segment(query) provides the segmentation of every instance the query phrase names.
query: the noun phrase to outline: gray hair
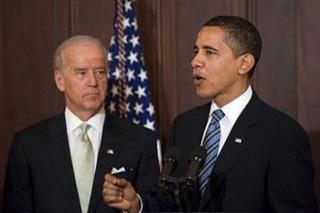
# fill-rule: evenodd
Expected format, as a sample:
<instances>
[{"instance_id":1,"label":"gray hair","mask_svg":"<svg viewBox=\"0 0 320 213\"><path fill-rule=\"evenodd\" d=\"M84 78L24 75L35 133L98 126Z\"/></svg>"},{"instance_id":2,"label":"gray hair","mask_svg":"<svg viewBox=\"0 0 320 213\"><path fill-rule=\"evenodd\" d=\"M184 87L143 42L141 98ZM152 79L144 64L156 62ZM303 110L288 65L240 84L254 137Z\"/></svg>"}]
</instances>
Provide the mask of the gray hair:
<instances>
[{"instance_id":1,"label":"gray hair","mask_svg":"<svg viewBox=\"0 0 320 213\"><path fill-rule=\"evenodd\" d=\"M64 55L64 50L67 48L77 44L94 44L101 48L102 52L104 53L105 59L107 58L107 54L106 49L102 42L98 39L94 37L86 35L75 35L77 36L73 36L62 42L56 49L54 54L53 63L53 71L58 70L62 71L63 70L64 60L65 60Z\"/></svg>"}]
</instances>

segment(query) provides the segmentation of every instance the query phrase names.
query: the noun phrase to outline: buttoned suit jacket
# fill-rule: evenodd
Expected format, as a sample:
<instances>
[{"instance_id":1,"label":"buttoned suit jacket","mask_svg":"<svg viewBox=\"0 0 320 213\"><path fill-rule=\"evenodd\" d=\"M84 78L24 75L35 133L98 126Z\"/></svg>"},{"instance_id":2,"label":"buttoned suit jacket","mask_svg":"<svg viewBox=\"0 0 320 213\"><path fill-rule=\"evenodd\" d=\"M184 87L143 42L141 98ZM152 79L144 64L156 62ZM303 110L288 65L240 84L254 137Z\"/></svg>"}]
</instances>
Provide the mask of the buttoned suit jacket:
<instances>
[{"instance_id":1,"label":"buttoned suit jacket","mask_svg":"<svg viewBox=\"0 0 320 213\"><path fill-rule=\"evenodd\" d=\"M189 201L185 202L184 209L188 211L229 212L318 212L313 183L314 172L309 142L306 134L299 124L288 116L269 106L260 100L254 91L253 96L238 118L229 135L215 163L207 189L201 199L196 186ZM191 110L178 116L172 125L170 147L175 146L181 149L184 156L179 160L175 175L182 176L186 174L188 166L188 158L195 146L199 146L201 141L208 118L210 107L210 103Z\"/></svg>"},{"instance_id":2,"label":"buttoned suit jacket","mask_svg":"<svg viewBox=\"0 0 320 213\"><path fill-rule=\"evenodd\" d=\"M65 117L63 113L53 118L41 122L25 129L15 134L9 156L4 189L4 212L35 212L58 213L80 213L81 209L72 167L71 157L69 149ZM153 132L107 113L104 125L100 149L99 150L92 191L88 212L92 213L113 212L117 210L108 207L103 201L102 194L102 188L105 174L111 172L112 168L121 169L119 168L124 167L126 171L116 175L130 181L142 198L144 206L144 210L151 208L156 208L156 201L148 197L153 187L155 187L159 171L156 149L156 138Z\"/></svg>"}]
</instances>

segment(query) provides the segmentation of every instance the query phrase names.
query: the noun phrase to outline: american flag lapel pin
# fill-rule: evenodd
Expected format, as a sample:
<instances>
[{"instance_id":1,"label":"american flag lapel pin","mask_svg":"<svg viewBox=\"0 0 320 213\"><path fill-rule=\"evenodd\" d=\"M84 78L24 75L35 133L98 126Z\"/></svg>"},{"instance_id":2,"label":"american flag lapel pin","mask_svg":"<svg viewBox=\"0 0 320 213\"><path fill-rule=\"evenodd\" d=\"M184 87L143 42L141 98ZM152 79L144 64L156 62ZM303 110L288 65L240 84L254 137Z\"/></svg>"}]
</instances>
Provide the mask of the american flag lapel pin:
<instances>
[{"instance_id":1,"label":"american flag lapel pin","mask_svg":"<svg viewBox=\"0 0 320 213\"><path fill-rule=\"evenodd\" d=\"M240 144L242 143L242 139L240 138L235 138L234 142Z\"/></svg>"},{"instance_id":2,"label":"american flag lapel pin","mask_svg":"<svg viewBox=\"0 0 320 213\"><path fill-rule=\"evenodd\" d=\"M114 154L114 151L111 149L107 149L107 154L112 155Z\"/></svg>"}]
</instances>

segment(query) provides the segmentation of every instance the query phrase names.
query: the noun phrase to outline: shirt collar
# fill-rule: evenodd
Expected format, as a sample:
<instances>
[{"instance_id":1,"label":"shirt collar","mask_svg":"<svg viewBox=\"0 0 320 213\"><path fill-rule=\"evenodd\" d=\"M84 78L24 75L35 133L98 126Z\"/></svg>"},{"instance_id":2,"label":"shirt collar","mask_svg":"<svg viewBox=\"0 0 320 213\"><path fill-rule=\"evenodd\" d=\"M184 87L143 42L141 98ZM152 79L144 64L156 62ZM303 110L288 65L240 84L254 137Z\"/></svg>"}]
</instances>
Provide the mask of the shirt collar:
<instances>
[{"instance_id":1,"label":"shirt collar","mask_svg":"<svg viewBox=\"0 0 320 213\"><path fill-rule=\"evenodd\" d=\"M83 121L76 116L67 106L65 110L66 123L67 127L67 131L68 135L80 126L83 122ZM97 131L102 132L106 114L104 107L102 107L99 112L88 120L85 122L88 124Z\"/></svg>"},{"instance_id":2,"label":"shirt collar","mask_svg":"<svg viewBox=\"0 0 320 213\"><path fill-rule=\"evenodd\" d=\"M235 123L240 114L248 103L252 96L253 91L252 90L251 86L249 86L247 90L242 94L238 97L227 104L220 109L224 112L226 118L227 118L233 123ZM214 110L219 109L219 108L214 101L212 101L209 115L211 116Z\"/></svg>"}]
</instances>

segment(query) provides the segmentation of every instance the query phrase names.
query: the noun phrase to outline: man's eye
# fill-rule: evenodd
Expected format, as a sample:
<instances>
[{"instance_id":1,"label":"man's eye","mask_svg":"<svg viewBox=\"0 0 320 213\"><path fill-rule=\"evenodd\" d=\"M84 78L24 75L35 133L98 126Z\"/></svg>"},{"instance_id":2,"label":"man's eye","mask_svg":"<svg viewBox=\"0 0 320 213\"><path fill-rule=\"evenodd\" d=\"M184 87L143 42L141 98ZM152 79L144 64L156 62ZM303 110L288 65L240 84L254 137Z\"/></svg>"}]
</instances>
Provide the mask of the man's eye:
<instances>
[{"instance_id":1,"label":"man's eye","mask_svg":"<svg viewBox=\"0 0 320 213\"><path fill-rule=\"evenodd\" d=\"M95 70L95 75L99 78L105 78L106 74L106 71L104 70L97 70L96 72Z\"/></svg>"},{"instance_id":2,"label":"man's eye","mask_svg":"<svg viewBox=\"0 0 320 213\"><path fill-rule=\"evenodd\" d=\"M104 70L97 70L96 73L98 75L105 75L106 73L106 71Z\"/></svg>"},{"instance_id":3,"label":"man's eye","mask_svg":"<svg viewBox=\"0 0 320 213\"><path fill-rule=\"evenodd\" d=\"M208 51L205 51L206 55L211 55L215 53L211 51L206 50Z\"/></svg>"},{"instance_id":4,"label":"man's eye","mask_svg":"<svg viewBox=\"0 0 320 213\"><path fill-rule=\"evenodd\" d=\"M82 75L80 76L85 75L86 72L84 71L79 71L78 70L77 75Z\"/></svg>"}]
</instances>

